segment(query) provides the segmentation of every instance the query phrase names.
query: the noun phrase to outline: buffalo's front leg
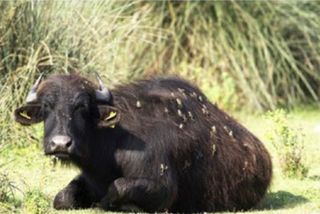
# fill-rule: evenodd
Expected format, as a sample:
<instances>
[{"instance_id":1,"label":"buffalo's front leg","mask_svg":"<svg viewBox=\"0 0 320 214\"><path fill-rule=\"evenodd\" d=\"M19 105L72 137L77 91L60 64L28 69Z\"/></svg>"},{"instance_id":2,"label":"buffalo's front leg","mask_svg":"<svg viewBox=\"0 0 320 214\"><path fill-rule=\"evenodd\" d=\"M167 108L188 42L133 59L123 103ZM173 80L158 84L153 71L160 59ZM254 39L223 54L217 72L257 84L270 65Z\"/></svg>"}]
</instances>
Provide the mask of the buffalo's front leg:
<instances>
[{"instance_id":1,"label":"buffalo's front leg","mask_svg":"<svg viewBox=\"0 0 320 214\"><path fill-rule=\"evenodd\" d=\"M92 206L92 205L95 201L94 196L91 191L84 178L80 175L75 178L63 189L56 195L54 200L53 205L55 209L68 209L87 208Z\"/></svg>"},{"instance_id":2,"label":"buffalo's front leg","mask_svg":"<svg viewBox=\"0 0 320 214\"><path fill-rule=\"evenodd\" d=\"M169 208L175 198L176 194L176 188L167 184L171 182L166 182L156 181L152 179L147 179L143 178L139 179L123 178L119 178L114 181L109 187L107 195L101 200L100 205L103 209L110 210L135 211L133 212L144 211L152 212L157 211L163 211Z\"/></svg>"}]
</instances>

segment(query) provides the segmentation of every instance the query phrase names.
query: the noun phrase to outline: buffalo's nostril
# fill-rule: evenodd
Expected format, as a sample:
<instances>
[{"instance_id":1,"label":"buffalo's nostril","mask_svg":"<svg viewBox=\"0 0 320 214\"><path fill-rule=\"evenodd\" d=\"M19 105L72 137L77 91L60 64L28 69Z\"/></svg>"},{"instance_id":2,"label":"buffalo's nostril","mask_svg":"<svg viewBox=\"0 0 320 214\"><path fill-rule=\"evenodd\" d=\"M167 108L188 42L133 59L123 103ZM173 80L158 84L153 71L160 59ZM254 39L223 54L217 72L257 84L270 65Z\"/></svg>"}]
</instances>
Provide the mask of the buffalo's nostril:
<instances>
[{"instance_id":1,"label":"buffalo's nostril","mask_svg":"<svg viewBox=\"0 0 320 214\"><path fill-rule=\"evenodd\" d=\"M57 135L53 137L51 141L51 148L52 152L68 152L68 148L70 148L72 144L72 140L69 136L61 135Z\"/></svg>"},{"instance_id":2,"label":"buffalo's nostril","mask_svg":"<svg viewBox=\"0 0 320 214\"><path fill-rule=\"evenodd\" d=\"M70 140L66 145L66 146L68 149L71 145L72 144Z\"/></svg>"}]
</instances>

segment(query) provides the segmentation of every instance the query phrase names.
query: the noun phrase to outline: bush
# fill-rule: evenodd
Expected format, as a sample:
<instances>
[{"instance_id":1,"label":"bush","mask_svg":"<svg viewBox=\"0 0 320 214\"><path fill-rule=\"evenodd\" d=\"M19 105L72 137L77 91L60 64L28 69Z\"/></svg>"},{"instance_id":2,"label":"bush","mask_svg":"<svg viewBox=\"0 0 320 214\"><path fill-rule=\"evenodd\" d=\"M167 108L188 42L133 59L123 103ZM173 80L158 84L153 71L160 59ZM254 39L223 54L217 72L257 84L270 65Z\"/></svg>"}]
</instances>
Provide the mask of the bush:
<instances>
[{"instance_id":1,"label":"bush","mask_svg":"<svg viewBox=\"0 0 320 214\"><path fill-rule=\"evenodd\" d=\"M50 202L49 197L44 194L40 189L36 188L35 189L31 189L26 192L24 198L23 205L23 209L24 213L37 214L47 214L50 207Z\"/></svg>"},{"instance_id":2,"label":"bush","mask_svg":"<svg viewBox=\"0 0 320 214\"><path fill-rule=\"evenodd\" d=\"M295 178L305 178L308 172L308 168L305 164L304 148L304 144L305 136L302 130L300 129L293 128L290 124L287 118L287 115L284 110L280 109L267 114L267 118L272 121L272 129L268 132L267 136L271 142L275 149L278 155L281 169L283 173L286 177Z\"/></svg>"}]
</instances>

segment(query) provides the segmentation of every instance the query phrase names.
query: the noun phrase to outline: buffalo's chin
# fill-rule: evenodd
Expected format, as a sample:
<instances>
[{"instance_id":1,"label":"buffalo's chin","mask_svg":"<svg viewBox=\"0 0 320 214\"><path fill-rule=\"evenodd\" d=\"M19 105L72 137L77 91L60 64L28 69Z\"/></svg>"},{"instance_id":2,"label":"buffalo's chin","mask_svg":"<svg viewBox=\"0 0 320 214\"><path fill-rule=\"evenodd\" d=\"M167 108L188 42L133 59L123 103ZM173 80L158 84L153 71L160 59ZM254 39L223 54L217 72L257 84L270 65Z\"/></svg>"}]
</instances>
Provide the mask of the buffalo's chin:
<instances>
[{"instance_id":1,"label":"buffalo's chin","mask_svg":"<svg viewBox=\"0 0 320 214\"><path fill-rule=\"evenodd\" d=\"M54 151L56 152L48 151L44 150L44 154L47 156L49 156L52 160L53 165L58 164L65 165L67 166L74 165L79 167L83 165L84 162L85 164L88 157L89 156L86 156L81 153L74 151L68 152Z\"/></svg>"},{"instance_id":2,"label":"buffalo's chin","mask_svg":"<svg viewBox=\"0 0 320 214\"><path fill-rule=\"evenodd\" d=\"M45 155L51 156L55 158L53 159L57 159L63 161L70 161L71 159L71 154L67 153L60 152L56 152L54 153L45 153Z\"/></svg>"},{"instance_id":3,"label":"buffalo's chin","mask_svg":"<svg viewBox=\"0 0 320 214\"><path fill-rule=\"evenodd\" d=\"M65 153L58 153L53 155L60 160L69 161L70 161L70 155Z\"/></svg>"},{"instance_id":4,"label":"buffalo's chin","mask_svg":"<svg viewBox=\"0 0 320 214\"><path fill-rule=\"evenodd\" d=\"M57 164L61 166L68 166L72 165L73 162L70 156L71 155L63 154L45 154L47 155L53 158L51 158L51 159L53 166L56 166Z\"/></svg>"}]
</instances>

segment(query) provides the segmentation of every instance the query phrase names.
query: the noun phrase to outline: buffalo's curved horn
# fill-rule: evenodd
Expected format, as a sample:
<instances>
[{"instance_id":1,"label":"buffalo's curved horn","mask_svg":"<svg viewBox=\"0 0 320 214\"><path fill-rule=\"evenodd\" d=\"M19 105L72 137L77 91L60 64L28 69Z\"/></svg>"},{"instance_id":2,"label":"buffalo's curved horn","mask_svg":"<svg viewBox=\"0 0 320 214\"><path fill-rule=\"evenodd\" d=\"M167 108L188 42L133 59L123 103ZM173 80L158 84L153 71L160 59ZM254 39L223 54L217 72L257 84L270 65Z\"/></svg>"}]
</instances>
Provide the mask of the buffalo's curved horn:
<instances>
[{"instance_id":1,"label":"buffalo's curved horn","mask_svg":"<svg viewBox=\"0 0 320 214\"><path fill-rule=\"evenodd\" d=\"M40 75L33 86L31 88L31 90L30 90L26 99L26 102L29 103L33 102L37 100L37 94L36 92L39 85L41 81L43 74L40 74Z\"/></svg>"},{"instance_id":2,"label":"buffalo's curved horn","mask_svg":"<svg viewBox=\"0 0 320 214\"><path fill-rule=\"evenodd\" d=\"M111 95L109 91L106 86L105 87L98 73L96 73L96 77L99 83L99 89L95 91L96 97L96 99L100 101L104 101L106 102L110 101Z\"/></svg>"}]
</instances>

